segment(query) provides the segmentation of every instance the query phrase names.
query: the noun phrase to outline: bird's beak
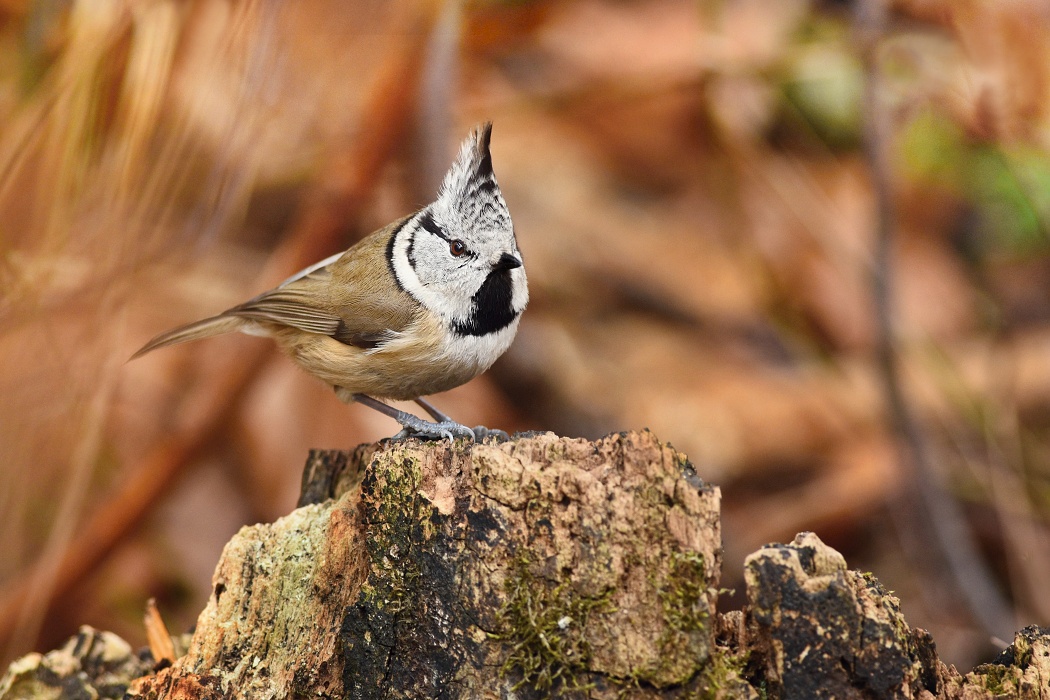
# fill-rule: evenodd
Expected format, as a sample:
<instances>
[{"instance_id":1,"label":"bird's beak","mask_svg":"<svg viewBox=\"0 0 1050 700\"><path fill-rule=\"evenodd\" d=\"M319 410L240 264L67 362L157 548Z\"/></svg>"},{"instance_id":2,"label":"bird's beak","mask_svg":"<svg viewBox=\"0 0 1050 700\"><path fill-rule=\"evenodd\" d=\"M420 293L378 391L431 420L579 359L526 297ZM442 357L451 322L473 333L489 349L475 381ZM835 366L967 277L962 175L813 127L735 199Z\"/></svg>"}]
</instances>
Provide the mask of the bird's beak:
<instances>
[{"instance_id":1,"label":"bird's beak","mask_svg":"<svg viewBox=\"0 0 1050 700\"><path fill-rule=\"evenodd\" d=\"M493 266L493 270L508 270L521 267L522 263L519 258L509 253L504 252Z\"/></svg>"}]
</instances>

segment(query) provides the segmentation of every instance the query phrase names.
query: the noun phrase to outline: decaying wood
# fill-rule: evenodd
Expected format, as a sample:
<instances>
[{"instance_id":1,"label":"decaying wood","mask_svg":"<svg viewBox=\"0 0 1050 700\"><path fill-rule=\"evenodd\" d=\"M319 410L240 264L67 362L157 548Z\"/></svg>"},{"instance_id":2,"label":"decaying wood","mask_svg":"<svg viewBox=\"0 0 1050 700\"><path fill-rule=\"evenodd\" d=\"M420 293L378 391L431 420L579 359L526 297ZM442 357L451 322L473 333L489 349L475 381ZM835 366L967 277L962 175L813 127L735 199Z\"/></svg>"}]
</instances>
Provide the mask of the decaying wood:
<instances>
[{"instance_id":1,"label":"decaying wood","mask_svg":"<svg viewBox=\"0 0 1050 700\"><path fill-rule=\"evenodd\" d=\"M409 443L359 450L352 454L314 453L308 467L304 501L311 501L273 525L246 529L228 545L215 576L213 596L199 620L190 653L171 668L137 685L142 697L164 697L174 678L208 675L247 697L328 696L379 697L405 693L417 697L490 694L519 685L545 689L605 686L614 696L625 683L667 686L687 682L699 672L712 648L711 626L719 566L718 491L700 481L682 456L645 433L589 442L544 435L502 444ZM670 616L664 613L679 599L687 604Z\"/></svg>"},{"instance_id":2,"label":"decaying wood","mask_svg":"<svg viewBox=\"0 0 1050 700\"><path fill-rule=\"evenodd\" d=\"M645 432L618 434L593 442L543 434L484 444L403 442L363 446L351 452L315 451L306 465L300 507L274 524L243 528L226 547L213 578L213 591L187 649L173 664L138 658L121 640L86 629L61 651L19 659L0 683L0 699L45 697L226 698L524 698L558 696L600 698L933 698L1048 697L1050 635L1037 628L1026 628L998 661L964 677L940 662L928 633L907 627L896 600L872 577L848 570L842 557L811 534L757 551L745 563L748 603L744 611L716 614L720 567L719 491L701 480L685 457Z\"/></svg>"}]
</instances>

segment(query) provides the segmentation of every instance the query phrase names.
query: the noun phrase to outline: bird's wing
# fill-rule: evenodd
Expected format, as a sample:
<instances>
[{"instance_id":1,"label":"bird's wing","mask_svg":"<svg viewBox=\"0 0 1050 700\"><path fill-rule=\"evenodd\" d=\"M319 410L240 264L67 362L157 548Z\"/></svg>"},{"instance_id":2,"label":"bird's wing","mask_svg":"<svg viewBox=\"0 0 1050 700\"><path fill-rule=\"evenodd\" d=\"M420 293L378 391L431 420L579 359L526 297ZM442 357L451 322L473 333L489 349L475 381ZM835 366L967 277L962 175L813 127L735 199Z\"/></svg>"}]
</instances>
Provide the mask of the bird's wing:
<instances>
[{"instance_id":1,"label":"bird's wing","mask_svg":"<svg viewBox=\"0 0 1050 700\"><path fill-rule=\"evenodd\" d=\"M363 239L343 257L328 267L332 278L331 290L332 307L341 319L338 329L332 336L340 342L366 348L375 348L396 337L419 318L423 306L400 287L394 276L388 261L388 245L392 237L410 217L406 217Z\"/></svg>"},{"instance_id":2,"label":"bird's wing","mask_svg":"<svg viewBox=\"0 0 1050 700\"><path fill-rule=\"evenodd\" d=\"M344 253L334 255L311 266L292 276L278 287L227 311L224 315L293 327L308 332L327 335L345 344L372 349L394 338L416 319L420 306L405 292L398 288L386 260L386 247L390 237L403 222L401 220L367 237Z\"/></svg>"},{"instance_id":3,"label":"bird's wing","mask_svg":"<svg viewBox=\"0 0 1050 700\"><path fill-rule=\"evenodd\" d=\"M340 319L329 308L331 275L330 266L341 257L340 253L307 268L293 276L277 287L224 312L222 316L231 316L292 327L308 332L332 336L339 329Z\"/></svg>"}]
</instances>

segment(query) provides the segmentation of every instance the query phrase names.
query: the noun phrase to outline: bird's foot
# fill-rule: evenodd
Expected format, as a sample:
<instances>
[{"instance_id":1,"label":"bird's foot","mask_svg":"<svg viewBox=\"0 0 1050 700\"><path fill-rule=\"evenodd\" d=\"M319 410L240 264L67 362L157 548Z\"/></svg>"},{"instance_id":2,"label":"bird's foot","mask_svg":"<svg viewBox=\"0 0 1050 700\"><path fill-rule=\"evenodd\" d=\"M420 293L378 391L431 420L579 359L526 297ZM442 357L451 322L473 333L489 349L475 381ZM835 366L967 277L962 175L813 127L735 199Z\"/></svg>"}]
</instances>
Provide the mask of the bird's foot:
<instances>
[{"instance_id":1,"label":"bird's foot","mask_svg":"<svg viewBox=\"0 0 1050 700\"><path fill-rule=\"evenodd\" d=\"M492 438L499 443L510 441L510 437L508 433L499 429L491 429L480 425L473 428L472 432L474 433L477 442L483 442L488 438Z\"/></svg>"},{"instance_id":2,"label":"bird's foot","mask_svg":"<svg viewBox=\"0 0 1050 700\"><path fill-rule=\"evenodd\" d=\"M400 440L408 438L431 439L447 439L451 441L458 437L465 437L474 442L477 438L475 432L468 427L451 420L436 422L426 421L410 414L406 414L397 418L403 429L391 438L395 440Z\"/></svg>"},{"instance_id":3,"label":"bird's foot","mask_svg":"<svg viewBox=\"0 0 1050 700\"><path fill-rule=\"evenodd\" d=\"M412 437L423 439L448 439L452 441L457 437L466 437L472 441L476 439L473 431L469 428L452 420L432 407L426 409L435 417L436 422L426 421L414 415L395 408L364 394L356 393L350 395L350 399L374 409L394 419L402 426L402 430L391 438L395 440L400 440ZM421 400L421 405L428 407L428 403Z\"/></svg>"},{"instance_id":4,"label":"bird's foot","mask_svg":"<svg viewBox=\"0 0 1050 700\"><path fill-rule=\"evenodd\" d=\"M434 422L424 420L414 415L395 408L364 394L355 393L350 395L349 399L366 405L394 419L402 426L402 430L390 439L401 440L408 438L433 439L448 439L452 441L458 437L468 438L472 441L479 442L491 437L498 442L504 442L510 439L505 431L478 426L472 429L455 421L421 397L414 400L434 418ZM337 386L337 392L342 390Z\"/></svg>"}]
</instances>

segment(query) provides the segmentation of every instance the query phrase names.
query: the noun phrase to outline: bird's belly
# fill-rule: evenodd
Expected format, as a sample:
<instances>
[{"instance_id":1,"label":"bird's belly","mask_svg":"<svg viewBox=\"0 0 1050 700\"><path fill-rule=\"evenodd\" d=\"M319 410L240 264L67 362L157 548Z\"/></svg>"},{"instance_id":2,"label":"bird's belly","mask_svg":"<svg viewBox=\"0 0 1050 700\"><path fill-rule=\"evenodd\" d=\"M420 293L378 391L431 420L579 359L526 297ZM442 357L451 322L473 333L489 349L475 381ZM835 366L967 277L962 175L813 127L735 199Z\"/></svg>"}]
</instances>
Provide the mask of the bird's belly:
<instances>
[{"instance_id":1,"label":"bird's belly","mask_svg":"<svg viewBox=\"0 0 1050 700\"><path fill-rule=\"evenodd\" d=\"M517 330L517 320L497 333L478 337L454 335L435 321L418 323L378 348L370 350L344 344L328 336L295 334L276 334L275 338L282 347L304 369L332 386L339 387L350 393L361 393L380 398L407 400L448 390L465 383L486 370L509 346Z\"/></svg>"}]
</instances>

